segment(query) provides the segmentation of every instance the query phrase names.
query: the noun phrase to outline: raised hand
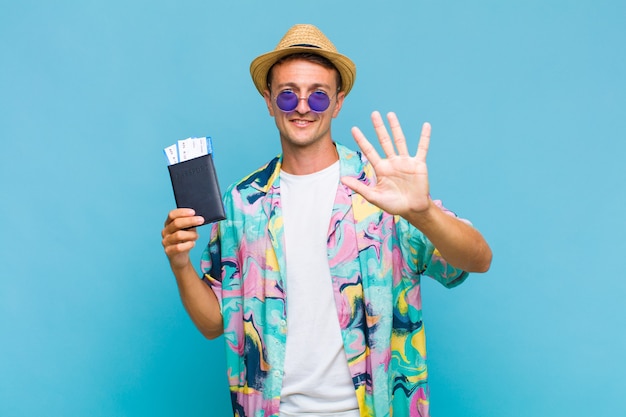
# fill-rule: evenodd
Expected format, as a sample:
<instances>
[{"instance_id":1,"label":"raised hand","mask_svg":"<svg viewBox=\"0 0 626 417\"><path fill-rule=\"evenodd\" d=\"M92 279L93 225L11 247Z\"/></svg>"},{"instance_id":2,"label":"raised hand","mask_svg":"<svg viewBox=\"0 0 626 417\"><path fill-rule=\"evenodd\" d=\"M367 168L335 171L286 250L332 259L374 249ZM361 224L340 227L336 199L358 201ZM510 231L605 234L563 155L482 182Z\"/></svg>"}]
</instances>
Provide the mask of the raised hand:
<instances>
[{"instance_id":1,"label":"raised hand","mask_svg":"<svg viewBox=\"0 0 626 417\"><path fill-rule=\"evenodd\" d=\"M380 144L385 154L385 158L381 157L359 128L355 127L351 131L356 142L375 170L377 181L376 186L366 186L354 178L347 177L341 178L344 184L363 196L368 201L389 213L404 216L414 215L425 211L430 208L429 186L426 160L430 139L431 127L429 123L424 123L416 155L412 157L408 151L406 141L397 117L394 113L389 113L387 117L392 135L390 136L379 112L373 112L372 121Z\"/></svg>"}]
</instances>

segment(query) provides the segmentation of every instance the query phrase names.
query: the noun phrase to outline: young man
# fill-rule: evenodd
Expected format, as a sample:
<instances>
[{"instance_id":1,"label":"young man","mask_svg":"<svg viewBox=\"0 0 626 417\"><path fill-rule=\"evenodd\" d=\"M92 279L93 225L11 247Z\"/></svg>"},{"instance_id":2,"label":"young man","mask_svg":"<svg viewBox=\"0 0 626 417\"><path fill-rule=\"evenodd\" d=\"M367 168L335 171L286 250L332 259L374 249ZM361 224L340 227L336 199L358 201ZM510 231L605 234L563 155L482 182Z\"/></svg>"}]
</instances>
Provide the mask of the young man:
<instances>
[{"instance_id":1,"label":"young man","mask_svg":"<svg viewBox=\"0 0 626 417\"><path fill-rule=\"evenodd\" d=\"M227 219L212 226L211 237L201 263L203 278L199 278L188 256L198 237L194 228L203 221L187 208L170 211L162 233L163 244L179 287L181 298L192 320L208 339L223 335L227 346L227 369L235 417L302 416L315 417L402 416L425 416L429 414L425 342L421 311L420 276L429 275L449 288L460 284L470 272L485 272L491 264L491 250L483 238L474 228L430 198L426 162L431 126L424 124L416 156L410 156L397 116L389 113L390 137L378 112L371 117L385 156L380 156L357 127L351 132L363 153L353 152L331 139L331 120L337 116L355 80L356 68L314 25L295 25L287 33L274 50L255 59L251 65L252 78L278 128L283 154L227 189L224 197Z\"/></svg>"}]
</instances>

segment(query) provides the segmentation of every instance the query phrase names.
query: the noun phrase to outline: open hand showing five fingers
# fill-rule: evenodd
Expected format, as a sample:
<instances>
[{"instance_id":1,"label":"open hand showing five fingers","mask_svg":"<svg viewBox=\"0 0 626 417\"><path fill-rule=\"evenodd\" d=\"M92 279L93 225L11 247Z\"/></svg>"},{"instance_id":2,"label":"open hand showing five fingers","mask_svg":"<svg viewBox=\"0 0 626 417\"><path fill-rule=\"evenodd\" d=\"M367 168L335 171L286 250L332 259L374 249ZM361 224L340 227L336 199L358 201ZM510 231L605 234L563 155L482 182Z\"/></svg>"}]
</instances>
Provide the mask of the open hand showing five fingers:
<instances>
[{"instance_id":1,"label":"open hand showing five fingers","mask_svg":"<svg viewBox=\"0 0 626 417\"><path fill-rule=\"evenodd\" d=\"M410 156L402 129L395 113L389 113L387 117L391 131L391 138L379 112L373 112L372 119L376 134L385 156L381 157L373 146L366 138L359 128L355 127L352 130L353 137L365 156L371 163L375 171L377 180L375 186L368 186L360 182L355 178L347 177L341 178L344 184L363 196L366 200L391 214L404 216L410 213L419 213L428 209L430 204L428 175L426 161L430 139L431 127L429 123L424 123L422 129L417 151L415 156Z\"/></svg>"}]
</instances>

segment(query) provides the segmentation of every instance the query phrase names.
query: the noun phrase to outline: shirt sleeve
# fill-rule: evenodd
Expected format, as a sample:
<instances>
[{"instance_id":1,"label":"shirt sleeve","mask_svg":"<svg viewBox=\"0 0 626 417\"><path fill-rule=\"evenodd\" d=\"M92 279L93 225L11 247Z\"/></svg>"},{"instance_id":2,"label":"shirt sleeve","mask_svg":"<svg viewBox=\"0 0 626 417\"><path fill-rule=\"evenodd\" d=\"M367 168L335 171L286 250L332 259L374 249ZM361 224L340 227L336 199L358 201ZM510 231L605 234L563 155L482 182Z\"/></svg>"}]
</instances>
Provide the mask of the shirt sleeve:
<instances>
[{"instance_id":1,"label":"shirt sleeve","mask_svg":"<svg viewBox=\"0 0 626 417\"><path fill-rule=\"evenodd\" d=\"M406 237L401 237L400 242L402 249L405 254L405 259L410 259L409 263L413 272L418 275L425 275L434 279L443 285L448 288L452 288L460 284L469 276L468 272L454 267L446 261L428 238L420 231L402 218L403 226L399 231L406 233ZM442 204L440 200L432 200L446 214L458 218L455 213L445 208ZM470 225L472 224L466 219L458 219Z\"/></svg>"},{"instance_id":2,"label":"shirt sleeve","mask_svg":"<svg viewBox=\"0 0 626 417\"><path fill-rule=\"evenodd\" d=\"M219 223L215 223L211 225L211 236L209 242L202 255L201 262L202 280L211 287L221 306L222 302L222 285L221 262L220 231Z\"/></svg>"}]
</instances>

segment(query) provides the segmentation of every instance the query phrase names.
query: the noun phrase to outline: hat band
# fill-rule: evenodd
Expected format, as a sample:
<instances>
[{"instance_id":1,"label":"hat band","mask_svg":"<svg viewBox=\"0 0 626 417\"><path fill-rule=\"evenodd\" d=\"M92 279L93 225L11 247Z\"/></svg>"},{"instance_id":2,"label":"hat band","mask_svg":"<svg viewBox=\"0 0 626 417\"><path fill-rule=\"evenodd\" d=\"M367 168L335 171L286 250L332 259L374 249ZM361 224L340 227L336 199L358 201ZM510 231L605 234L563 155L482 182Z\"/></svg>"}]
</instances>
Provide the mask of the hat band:
<instances>
[{"instance_id":1,"label":"hat band","mask_svg":"<svg viewBox=\"0 0 626 417\"><path fill-rule=\"evenodd\" d=\"M310 47L314 48L321 49L321 47L315 45L309 44L293 44L295 45L290 45L290 47Z\"/></svg>"}]
</instances>

